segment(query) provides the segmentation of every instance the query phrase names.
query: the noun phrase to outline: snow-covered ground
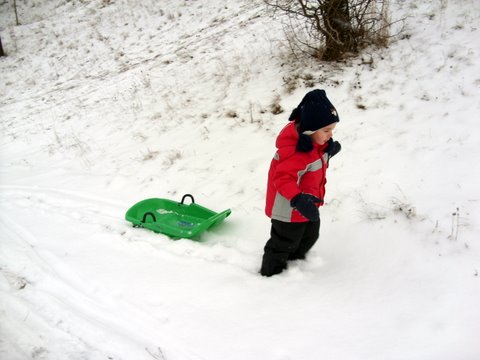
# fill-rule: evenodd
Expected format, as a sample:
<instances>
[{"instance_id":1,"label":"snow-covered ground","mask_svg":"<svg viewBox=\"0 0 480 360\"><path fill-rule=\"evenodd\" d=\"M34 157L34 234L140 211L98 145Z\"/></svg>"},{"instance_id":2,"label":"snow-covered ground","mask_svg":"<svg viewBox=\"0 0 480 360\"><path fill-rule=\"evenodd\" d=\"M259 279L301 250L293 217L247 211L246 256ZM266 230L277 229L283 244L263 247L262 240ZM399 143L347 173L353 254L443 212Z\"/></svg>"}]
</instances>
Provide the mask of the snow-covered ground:
<instances>
[{"instance_id":1,"label":"snow-covered ground","mask_svg":"<svg viewBox=\"0 0 480 360\"><path fill-rule=\"evenodd\" d=\"M404 18L404 28L387 49L366 51L359 59L332 65L288 58L279 22L267 16L261 1L33 0L18 2L20 26L16 26L11 1L0 2L0 36L8 56L0 59L0 358L7 360L33 359L292 360L480 360L480 242L480 141L477 133L480 109L480 2L475 0L406 2L391 2L392 20ZM291 263L288 271L269 279L257 275L270 224L263 212L267 170L274 151L274 140L292 110L311 87L326 89L341 118L335 137L344 148L330 163L320 239L307 260ZM217 211L232 208L232 214L225 222L202 235L200 241L178 240L133 227L123 219L127 209L142 198L157 197L178 200L186 193L193 193L197 203ZM286 111L275 116L271 110L276 103Z\"/></svg>"}]
</instances>

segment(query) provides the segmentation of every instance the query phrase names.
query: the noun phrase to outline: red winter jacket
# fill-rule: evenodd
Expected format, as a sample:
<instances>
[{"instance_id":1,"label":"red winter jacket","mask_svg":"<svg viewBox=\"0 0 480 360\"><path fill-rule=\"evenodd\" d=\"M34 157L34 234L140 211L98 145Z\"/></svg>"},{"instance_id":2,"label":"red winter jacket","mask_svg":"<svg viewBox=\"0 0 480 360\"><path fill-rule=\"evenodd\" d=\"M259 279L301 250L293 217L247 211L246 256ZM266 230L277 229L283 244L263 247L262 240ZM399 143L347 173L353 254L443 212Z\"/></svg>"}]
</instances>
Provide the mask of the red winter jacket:
<instances>
[{"instance_id":1,"label":"red winter jacket","mask_svg":"<svg viewBox=\"0 0 480 360\"><path fill-rule=\"evenodd\" d=\"M293 197L301 192L311 194L318 197L323 200L325 194L326 172L328 165L328 154L324 152L328 144L320 145L314 143L314 149L309 152L302 152L296 151L296 147L299 136L295 127L295 123L292 121L284 127L277 138L276 143L277 151L271 163L268 176L268 180L266 202L266 215L273 219L285 222L305 222L309 220L304 217L295 209L290 206L290 201Z\"/></svg>"}]
</instances>

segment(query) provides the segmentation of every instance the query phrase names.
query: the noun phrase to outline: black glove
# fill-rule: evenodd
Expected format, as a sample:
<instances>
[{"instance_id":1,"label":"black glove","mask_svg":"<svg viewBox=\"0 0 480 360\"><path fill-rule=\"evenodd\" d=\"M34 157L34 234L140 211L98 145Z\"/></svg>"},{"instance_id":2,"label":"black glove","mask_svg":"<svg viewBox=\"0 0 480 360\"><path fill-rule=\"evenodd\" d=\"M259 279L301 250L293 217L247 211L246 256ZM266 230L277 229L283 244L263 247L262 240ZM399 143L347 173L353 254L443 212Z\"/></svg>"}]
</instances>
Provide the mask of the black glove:
<instances>
[{"instance_id":1,"label":"black glove","mask_svg":"<svg viewBox=\"0 0 480 360\"><path fill-rule=\"evenodd\" d=\"M328 153L329 157L330 158L337 154L341 149L341 145L338 141L334 141L331 137L328 142L328 145L326 149L325 150L326 153Z\"/></svg>"},{"instance_id":2,"label":"black glove","mask_svg":"<svg viewBox=\"0 0 480 360\"><path fill-rule=\"evenodd\" d=\"M319 221L319 211L316 205L323 201L314 195L301 193L291 199L290 205L298 211L302 215L306 218L311 221Z\"/></svg>"}]
</instances>

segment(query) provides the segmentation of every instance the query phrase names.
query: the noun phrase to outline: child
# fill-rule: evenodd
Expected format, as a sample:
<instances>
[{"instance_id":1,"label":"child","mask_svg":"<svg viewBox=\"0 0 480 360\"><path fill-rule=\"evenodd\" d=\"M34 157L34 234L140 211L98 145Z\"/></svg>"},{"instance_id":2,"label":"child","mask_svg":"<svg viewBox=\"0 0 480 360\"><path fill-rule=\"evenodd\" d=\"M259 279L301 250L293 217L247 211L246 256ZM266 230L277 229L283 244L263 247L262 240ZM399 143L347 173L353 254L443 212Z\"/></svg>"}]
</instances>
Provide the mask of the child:
<instances>
[{"instance_id":1,"label":"child","mask_svg":"<svg viewBox=\"0 0 480 360\"><path fill-rule=\"evenodd\" d=\"M341 150L340 144L332 139L332 134L339 119L336 110L327 97L325 91L316 89L307 93L297 108L293 110L289 118L290 123L285 126L278 136L276 142L277 151L271 163L268 178L265 214L271 218L271 236L265 245L263 259L260 273L264 276L271 276L279 273L286 269L288 260L304 259L307 253L315 243L319 235L320 222L318 206L322 205L325 192L326 175L329 159Z\"/></svg>"}]
</instances>

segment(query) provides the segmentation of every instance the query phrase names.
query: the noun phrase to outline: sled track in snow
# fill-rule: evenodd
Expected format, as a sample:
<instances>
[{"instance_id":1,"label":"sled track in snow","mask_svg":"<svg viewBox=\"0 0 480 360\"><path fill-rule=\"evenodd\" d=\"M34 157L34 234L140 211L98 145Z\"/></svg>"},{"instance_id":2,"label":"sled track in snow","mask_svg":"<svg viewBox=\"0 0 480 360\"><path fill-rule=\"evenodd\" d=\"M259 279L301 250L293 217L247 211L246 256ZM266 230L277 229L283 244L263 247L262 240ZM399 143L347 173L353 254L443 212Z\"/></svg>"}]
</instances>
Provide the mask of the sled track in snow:
<instances>
[{"instance_id":1,"label":"sled track in snow","mask_svg":"<svg viewBox=\"0 0 480 360\"><path fill-rule=\"evenodd\" d=\"M94 225L103 231L109 232L120 241L125 241L132 244L140 243L155 251L172 256L180 260L186 260L190 259L204 261L216 265L222 265L237 268L243 271L256 275L258 271L257 267L261 255L250 249L241 249L233 244L229 244L230 237L223 237L214 233L205 235L211 237L212 241L200 242L189 240L181 240L173 241L163 234L156 234L146 229L134 229L131 224L124 220L124 215L130 204L84 193L45 187L5 185L0 185L0 211L3 203L9 206L30 207L44 212L50 216L64 217L78 224ZM261 250L259 246L257 251Z\"/></svg>"},{"instance_id":2,"label":"sled track in snow","mask_svg":"<svg viewBox=\"0 0 480 360\"><path fill-rule=\"evenodd\" d=\"M79 280L67 265L52 252L39 246L39 241L33 233L20 224L5 211L5 206L0 206L0 221L2 253L0 259L0 281L5 279L10 283L17 278L22 280L21 286L17 286L15 293L5 293L4 311L23 315L16 322L25 324L16 326L28 326L29 318L42 326L44 331L42 336L65 339L69 347L66 351L80 359L86 353L100 353L106 356L110 353L108 349L102 349L103 344L98 342L97 337L115 339L116 344L125 344L125 349L137 349L142 360L161 355L163 346L184 359L202 360L200 357L188 351L176 340L162 334L156 339L149 339L136 330L143 329L149 334L156 334L163 325L160 320L153 320L151 315L101 289L93 288L88 284ZM8 187L12 192L8 197L4 192L0 198L4 204L5 199L22 197L20 193L35 201L35 196L49 194L63 195L68 193L51 189L28 189L24 187ZM8 328L1 331L7 342L14 342L7 337L16 337ZM50 350L42 347L26 351L35 352L40 351L47 356ZM129 314L128 318L117 315L119 314ZM77 198L90 198L77 194ZM103 201L95 198L96 203ZM103 214L107 218L112 216ZM162 339L159 345L158 338Z\"/></svg>"},{"instance_id":3,"label":"sled track in snow","mask_svg":"<svg viewBox=\"0 0 480 360\"><path fill-rule=\"evenodd\" d=\"M106 198L91 195L84 193L45 187L27 186L4 185L0 185L0 201L2 198L15 197L13 196L28 198L37 195L45 198L49 197L62 199L71 202L76 201L85 203L89 203L111 207L123 207L127 206L126 204Z\"/></svg>"}]
</instances>

